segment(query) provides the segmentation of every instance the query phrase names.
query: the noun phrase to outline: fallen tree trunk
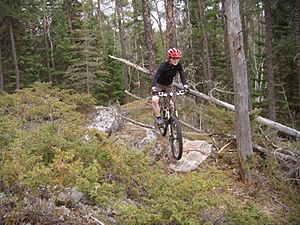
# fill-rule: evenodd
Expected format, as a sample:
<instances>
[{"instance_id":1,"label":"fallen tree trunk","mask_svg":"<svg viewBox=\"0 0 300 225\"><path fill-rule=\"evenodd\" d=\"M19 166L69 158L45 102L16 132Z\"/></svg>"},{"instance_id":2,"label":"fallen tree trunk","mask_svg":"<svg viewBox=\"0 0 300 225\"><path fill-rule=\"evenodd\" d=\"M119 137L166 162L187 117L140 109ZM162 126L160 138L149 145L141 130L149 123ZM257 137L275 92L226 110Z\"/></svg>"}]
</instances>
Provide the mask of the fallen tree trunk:
<instances>
[{"instance_id":1,"label":"fallen tree trunk","mask_svg":"<svg viewBox=\"0 0 300 225\"><path fill-rule=\"evenodd\" d=\"M258 116L254 119L259 123L268 126L276 130L294 137L299 138L300 138L300 131L297 130L268 119L264 118L260 116ZM234 111L235 109L234 105L225 102L215 98L194 90L190 90L191 94L202 99L213 103L224 108ZM127 60L120 58L115 57L110 55L109 57L110 57L119 61L129 66L133 67L142 72L146 74L150 75L149 71L146 69L130 62ZM175 84L176 87L182 87L178 84Z\"/></svg>"},{"instance_id":2,"label":"fallen tree trunk","mask_svg":"<svg viewBox=\"0 0 300 225\"><path fill-rule=\"evenodd\" d=\"M257 116L255 119L258 123L269 126L270 127L276 130L295 137L300 138L300 131L297 130L281 124L277 122L273 121L269 119L264 118L260 116ZM213 103L224 108L234 111L235 110L235 106L231 104L224 102L215 98L193 90L191 90L190 93L195 96L205 100ZM177 84L176 86L179 87L181 87Z\"/></svg>"}]
</instances>

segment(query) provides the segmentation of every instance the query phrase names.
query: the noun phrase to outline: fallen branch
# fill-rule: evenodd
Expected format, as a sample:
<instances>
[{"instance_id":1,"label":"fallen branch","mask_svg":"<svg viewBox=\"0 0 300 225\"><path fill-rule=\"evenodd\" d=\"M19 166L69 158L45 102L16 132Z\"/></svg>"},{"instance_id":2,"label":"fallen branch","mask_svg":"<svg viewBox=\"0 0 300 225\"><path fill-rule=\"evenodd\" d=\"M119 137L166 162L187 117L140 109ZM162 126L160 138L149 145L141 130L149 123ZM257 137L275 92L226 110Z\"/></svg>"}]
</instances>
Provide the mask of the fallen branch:
<instances>
[{"instance_id":1,"label":"fallen branch","mask_svg":"<svg viewBox=\"0 0 300 225\"><path fill-rule=\"evenodd\" d=\"M266 125L276 130L294 137L300 138L300 131L297 130L281 124L271 120L264 118L258 115L255 119L258 123ZM233 111L235 110L235 106L231 104L222 101L215 98L194 90L190 90L191 94L204 100L212 102L217 105L222 107ZM133 67L142 72L146 74L150 75L150 72L146 69L130 62L127 60L120 58L115 57L110 55L109 57L110 57L119 61L129 66ZM175 84L176 87L182 87L178 84Z\"/></svg>"},{"instance_id":2,"label":"fallen branch","mask_svg":"<svg viewBox=\"0 0 300 225\"><path fill-rule=\"evenodd\" d=\"M155 127L153 126L149 126L151 125L144 124L135 120L131 119L120 114L120 115L123 119L132 123L136 125L151 129L155 129Z\"/></svg>"},{"instance_id":3,"label":"fallen branch","mask_svg":"<svg viewBox=\"0 0 300 225\"><path fill-rule=\"evenodd\" d=\"M218 151L217 153L219 154L220 153L228 146L234 141L232 140L226 144L219 150Z\"/></svg>"},{"instance_id":4,"label":"fallen branch","mask_svg":"<svg viewBox=\"0 0 300 225\"><path fill-rule=\"evenodd\" d=\"M138 100L142 101L146 104L151 106L151 104L146 102L145 103L145 99L139 97L133 94L126 90L124 92L128 95Z\"/></svg>"},{"instance_id":5,"label":"fallen branch","mask_svg":"<svg viewBox=\"0 0 300 225\"><path fill-rule=\"evenodd\" d=\"M105 225L105 224L101 222L101 221L94 217L90 215L90 219L91 217L96 223L101 225Z\"/></svg>"},{"instance_id":6,"label":"fallen branch","mask_svg":"<svg viewBox=\"0 0 300 225\"><path fill-rule=\"evenodd\" d=\"M129 66L133 67L142 72L146 74L150 74L150 72L145 68L139 66L135 64L130 62L127 60L120 58L109 55L110 58L115 59Z\"/></svg>"}]
</instances>

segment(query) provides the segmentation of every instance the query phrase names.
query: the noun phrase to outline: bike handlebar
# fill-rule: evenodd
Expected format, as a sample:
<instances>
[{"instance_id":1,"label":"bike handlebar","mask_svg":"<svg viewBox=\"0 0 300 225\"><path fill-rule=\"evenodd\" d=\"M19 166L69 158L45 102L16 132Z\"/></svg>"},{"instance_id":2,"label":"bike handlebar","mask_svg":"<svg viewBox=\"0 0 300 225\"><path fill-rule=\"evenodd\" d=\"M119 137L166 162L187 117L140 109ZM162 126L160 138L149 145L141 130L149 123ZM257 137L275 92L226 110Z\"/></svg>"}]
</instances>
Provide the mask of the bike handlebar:
<instances>
[{"instance_id":1,"label":"bike handlebar","mask_svg":"<svg viewBox=\"0 0 300 225\"><path fill-rule=\"evenodd\" d=\"M174 92L168 92L162 91L154 93L159 97L165 97L169 96L171 97L175 95L184 95L189 91L186 89L181 89L183 90L178 90Z\"/></svg>"}]
</instances>

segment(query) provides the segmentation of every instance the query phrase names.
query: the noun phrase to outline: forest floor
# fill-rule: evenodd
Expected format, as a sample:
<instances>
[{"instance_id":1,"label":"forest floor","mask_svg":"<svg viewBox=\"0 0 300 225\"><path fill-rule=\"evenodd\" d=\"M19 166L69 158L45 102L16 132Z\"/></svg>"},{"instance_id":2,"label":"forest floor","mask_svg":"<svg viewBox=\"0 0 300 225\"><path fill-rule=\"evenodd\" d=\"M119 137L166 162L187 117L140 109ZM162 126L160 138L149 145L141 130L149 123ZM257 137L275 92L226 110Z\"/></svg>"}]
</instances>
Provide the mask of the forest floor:
<instances>
[{"instance_id":1,"label":"forest floor","mask_svg":"<svg viewBox=\"0 0 300 225\"><path fill-rule=\"evenodd\" d=\"M202 116L202 125L207 128L209 123L211 126L207 131L216 135L212 135L205 132L201 133L197 133L182 125L183 134L185 139L205 141L212 144L212 154L195 170L200 173L210 167L214 167L228 175L229 191L238 201L245 203L250 200L254 202L258 208L262 210L264 214L277 224L296 224L300 222L299 218L300 208L300 187L297 183L292 184L284 180L283 172L277 169L279 168L273 165L274 159L261 155L255 151L250 174L250 179L247 183L240 181L239 164L239 160L235 140L230 138L234 131L232 122L228 113L222 110L218 113L211 111L216 111L216 107L202 105L198 112L203 112L220 117L212 119L219 122L210 123L211 116ZM121 112L130 118L142 123L147 124L154 125L154 120L151 108L146 100L132 102L121 107ZM167 138L158 135L157 140L152 143L150 154L157 156L157 160L163 161L167 171L170 171L170 164L174 163L170 151ZM112 138L116 138L125 142L130 145L136 146L139 139L145 138L146 132L142 136L141 132L144 128L127 122L127 125L122 127L119 131L114 134ZM192 111L189 102L184 106L179 109L180 117L185 119L189 124L198 128L199 123L195 122L195 107ZM219 125L212 129L215 123ZM298 142L294 145L299 146Z\"/></svg>"},{"instance_id":2,"label":"forest floor","mask_svg":"<svg viewBox=\"0 0 300 225\"><path fill-rule=\"evenodd\" d=\"M253 143L264 146L268 153L255 152L250 165L250 180L246 184L240 180L238 157L234 135L234 113L201 103L195 104L194 100L187 98L178 103L179 116L185 122L201 130L200 134L182 125L185 142L205 143L211 148L205 160L186 172L174 170L177 161L172 158L167 137L161 137L154 127L154 120L148 99L133 101L122 106L98 107L87 115L90 120L89 128L78 125L87 126L85 116L77 110L85 107L74 107L74 102L81 106L89 101L82 101L82 96L74 96L48 90L55 97L50 97L43 86L22 91L14 96L2 96L3 110L0 119L0 127L6 135L2 135L3 152L1 156L0 203L0 224L158 224L300 224L300 195L299 184L287 179L286 172L274 157L272 145L256 130L257 126L253 123ZM275 139L273 144L296 150L300 141ZM148 126L147 128L128 121L133 120ZM89 105L94 109L92 100ZM21 124L16 130L15 124Z\"/></svg>"}]
</instances>

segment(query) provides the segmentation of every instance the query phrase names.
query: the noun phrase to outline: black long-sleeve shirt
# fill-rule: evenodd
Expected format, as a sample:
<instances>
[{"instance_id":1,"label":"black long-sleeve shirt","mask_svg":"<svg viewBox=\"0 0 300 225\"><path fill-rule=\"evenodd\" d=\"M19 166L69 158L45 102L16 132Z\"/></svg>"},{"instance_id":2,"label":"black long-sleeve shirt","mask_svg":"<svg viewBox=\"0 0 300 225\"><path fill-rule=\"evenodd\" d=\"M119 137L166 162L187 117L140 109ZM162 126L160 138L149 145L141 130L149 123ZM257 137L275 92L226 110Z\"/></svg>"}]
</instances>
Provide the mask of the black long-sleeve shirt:
<instances>
[{"instance_id":1,"label":"black long-sleeve shirt","mask_svg":"<svg viewBox=\"0 0 300 225\"><path fill-rule=\"evenodd\" d=\"M185 76L183 71L183 67L181 63L176 64L178 65L173 65L168 61L161 63L152 81L152 87L156 86L156 83L166 86L171 85L173 82L174 77L176 76L177 72L179 72L181 81L184 86L186 83L186 81Z\"/></svg>"}]
</instances>

